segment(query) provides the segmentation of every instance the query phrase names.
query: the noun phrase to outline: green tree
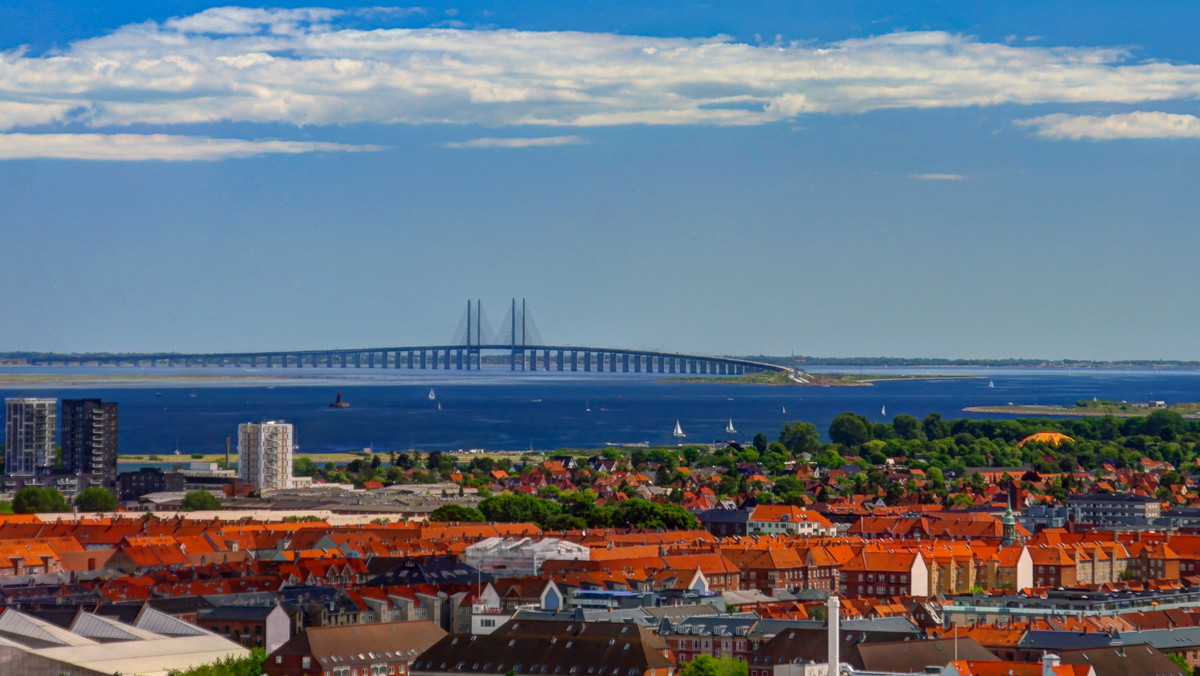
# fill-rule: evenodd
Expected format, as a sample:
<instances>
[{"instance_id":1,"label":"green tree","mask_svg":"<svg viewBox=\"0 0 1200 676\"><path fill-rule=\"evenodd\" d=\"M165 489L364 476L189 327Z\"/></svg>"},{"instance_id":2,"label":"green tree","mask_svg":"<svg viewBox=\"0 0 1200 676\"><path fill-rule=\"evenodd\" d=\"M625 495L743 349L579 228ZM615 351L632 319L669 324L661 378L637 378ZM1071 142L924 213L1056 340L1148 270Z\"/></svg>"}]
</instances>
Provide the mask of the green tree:
<instances>
[{"instance_id":1,"label":"green tree","mask_svg":"<svg viewBox=\"0 0 1200 676\"><path fill-rule=\"evenodd\" d=\"M871 439L871 423L863 416L850 412L844 412L837 415L830 424L829 435L831 441L851 448L860 446Z\"/></svg>"},{"instance_id":2,"label":"green tree","mask_svg":"<svg viewBox=\"0 0 1200 676\"><path fill-rule=\"evenodd\" d=\"M210 493L206 491L193 491L186 494L181 505L181 509L185 511L206 510L217 510L221 509L221 504L219 500Z\"/></svg>"},{"instance_id":3,"label":"green tree","mask_svg":"<svg viewBox=\"0 0 1200 676\"><path fill-rule=\"evenodd\" d=\"M18 490L14 496L12 506L15 513L21 514L70 512L71 510L62 494L56 488L32 486L27 486Z\"/></svg>"},{"instance_id":4,"label":"green tree","mask_svg":"<svg viewBox=\"0 0 1200 676\"><path fill-rule=\"evenodd\" d=\"M921 438L923 431L921 421L912 415L904 414L899 414L893 420L893 428L897 437L907 440L916 440Z\"/></svg>"},{"instance_id":5,"label":"green tree","mask_svg":"<svg viewBox=\"0 0 1200 676\"><path fill-rule=\"evenodd\" d=\"M749 671L747 662L729 657L714 658L708 655L699 655L696 659L684 664L680 672L680 676L748 676Z\"/></svg>"},{"instance_id":6,"label":"green tree","mask_svg":"<svg viewBox=\"0 0 1200 676\"><path fill-rule=\"evenodd\" d=\"M479 505L479 509L488 521L512 523L533 523L543 526L547 523L550 517L561 512L561 507L555 502L541 498L525 495L506 493L484 499Z\"/></svg>"},{"instance_id":7,"label":"green tree","mask_svg":"<svg viewBox=\"0 0 1200 676\"><path fill-rule=\"evenodd\" d=\"M784 425L778 441L793 455L804 453L815 454L820 448L819 434L816 427L813 423L796 421Z\"/></svg>"},{"instance_id":8,"label":"green tree","mask_svg":"<svg viewBox=\"0 0 1200 676\"><path fill-rule=\"evenodd\" d=\"M456 504L447 504L439 507L432 512L429 517L429 521L442 522L485 522L486 518L480 510Z\"/></svg>"},{"instance_id":9,"label":"green tree","mask_svg":"<svg viewBox=\"0 0 1200 676\"><path fill-rule=\"evenodd\" d=\"M263 649L255 648L246 657L227 657L209 664L197 666L184 670L170 670L167 676L262 676L267 654Z\"/></svg>"},{"instance_id":10,"label":"green tree","mask_svg":"<svg viewBox=\"0 0 1200 676\"><path fill-rule=\"evenodd\" d=\"M753 445L760 453L766 451L769 441L765 434L758 432L753 439Z\"/></svg>"},{"instance_id":11,"label":"green tree","mask_svg":"<svg viewBox=\"0 0 1200 676\"><path fill-rule=\"evenodd\" d=\"M89 512L106 512L115 510L117 503L115 496L107 490L101 487L94 486L83 490L75 497L75 505L78 510Z\"/></svg>"},{"instance_id":12,"label":"green tree","mask_svg":"<svg viewBox=\"0 0 1200 676\"><path fill-rule=\"evenodd\" d=\"M315 463L311 458L300 456L293 459L293 476L314 477L319 473L319 469Z\"/></svg>"}]
</instances>

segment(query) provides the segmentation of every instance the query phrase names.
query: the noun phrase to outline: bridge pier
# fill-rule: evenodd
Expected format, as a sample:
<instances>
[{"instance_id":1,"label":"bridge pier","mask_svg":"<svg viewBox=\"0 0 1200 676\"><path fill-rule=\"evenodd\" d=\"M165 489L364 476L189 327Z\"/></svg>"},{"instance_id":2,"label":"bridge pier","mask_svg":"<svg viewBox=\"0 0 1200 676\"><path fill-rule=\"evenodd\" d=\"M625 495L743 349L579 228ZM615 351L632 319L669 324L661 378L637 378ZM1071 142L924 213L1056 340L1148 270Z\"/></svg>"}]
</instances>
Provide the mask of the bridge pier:
<instances>
[{"instance_id":1,"label":"bridge pier","mask_svg":"<svg viewBox=\"0 0 1200 676\"><path fill-rule=\"evenodd\" d=\"M557 371L564 371L564 350L557 350L556 359L556 363Z\"/></svg>"}]
</instances>

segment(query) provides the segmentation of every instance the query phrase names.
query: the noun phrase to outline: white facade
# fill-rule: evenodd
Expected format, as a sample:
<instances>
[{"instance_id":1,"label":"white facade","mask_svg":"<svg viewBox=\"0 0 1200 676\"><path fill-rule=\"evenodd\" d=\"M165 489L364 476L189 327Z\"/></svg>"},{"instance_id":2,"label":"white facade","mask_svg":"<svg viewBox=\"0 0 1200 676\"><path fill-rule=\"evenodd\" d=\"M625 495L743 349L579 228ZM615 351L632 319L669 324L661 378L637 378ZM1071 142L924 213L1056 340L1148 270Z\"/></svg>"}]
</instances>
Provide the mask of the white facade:
<instances>
[{"instance_id":1,"label":"white facade","mask_svg":"<svg viewBox=\"0 0 1200 676\"><path fill-rule=\"evenodd\" d=\"M294 488L292 475L294 444L293 424L277 421L265 421L260 423L243 423L239 425L238 444L238 477L260 491Z\"/></svg>"},{"instance_id":2,"label":"white facade","mask_svg":"<svg viewBox=\"0 0 1200 676\"><path fill-rule=\"evenodd\" d=\"M6 447L5 460L5 473L10 476L33 476L40 470L53 468L55 459L55 446L57 439L57 398L30 398L5 398L6 417L5 438Z\"/></svg>"}]
</instances>

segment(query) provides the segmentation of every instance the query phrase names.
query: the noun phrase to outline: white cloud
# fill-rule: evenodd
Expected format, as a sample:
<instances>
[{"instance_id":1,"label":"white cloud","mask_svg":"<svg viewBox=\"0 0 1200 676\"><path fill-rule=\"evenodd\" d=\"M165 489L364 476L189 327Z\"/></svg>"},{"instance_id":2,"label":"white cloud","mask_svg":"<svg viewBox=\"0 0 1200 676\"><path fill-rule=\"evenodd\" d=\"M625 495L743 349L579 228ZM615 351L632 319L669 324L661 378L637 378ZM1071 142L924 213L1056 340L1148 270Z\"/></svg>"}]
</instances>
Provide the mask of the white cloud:
<instances>
[{"instance_id":1,"label":"white cloud","mask_svg":"<svg viewBox=\"0 0 1200 676\"><path fill-rule=\"evenodd\" d=\"M460 149L489 148L520 148L586 144L586 140L574 135L562 136L523 138L481 138L460 142L450 142L442 144L442 147Z\"/></svg>"},{"instance_id":2,"label":"white cloud","mask_svg":"<svg viewBox=\"0 0 1200 676\"><path fill-rule=\"evenodd\" d=\"M20 51L0 52L0 130L76 122L96 128L229 122L247 122L304 126L363 123L400 124L478 124L490 126L753 125L793 119L808 113L851 114L880 109L1069 103L1130 103L1194 99L1200 96L1200 65L1133 60L1124 48L1040 47L1021 41L991 43L945 32L905 32L819 45L811 43L740 44L724 37L686 39L588 33L434 28L365 30L348 27L372 20L372 10L219 8L165 21L133 24L103 36L74 43L60 52L35 56Z\"/></svg>"},{"instance_id":3,"label":"white cloud","mask_svg":"<svg viewBox=\"0 0 1200 676\"><path fill-rule=\"evenodd\" d=\"M910 178L919 180L938 181L960 181L966 178L964 175L951 173L927 173L923 174L913 174L908 177Z\"/></svg>"},{"instance_id":4,"label":"white cloud","mask_svg":"<svg viewBox=\"0 0 1200 676\"><path fill-rule=\"evenodd\" d=\"M1038 135L1056 139L1088 140L1143 139L1200 139L1200 117L1191 115L1149 111L1135 112L1102 116L1055 114L1017 121L1017 125L1033 128Z\"/></svg>"},{"instance_id":5,"label":"white cloud","mask_svg":"<svg viewBox=\"0 0 1200 676\"><path fill-rule=\"evenodd\" d=\"M10 133L0 135L0 160L43 158L93 160L154 160L177 161L212 160L247 157L266 154L293 154L319 152L356 152L382 150L377 146L360 146L331 143L272 140L242 140L158 134L66 134L52 133L38 134Z\"/></svg>"}]
</instances>

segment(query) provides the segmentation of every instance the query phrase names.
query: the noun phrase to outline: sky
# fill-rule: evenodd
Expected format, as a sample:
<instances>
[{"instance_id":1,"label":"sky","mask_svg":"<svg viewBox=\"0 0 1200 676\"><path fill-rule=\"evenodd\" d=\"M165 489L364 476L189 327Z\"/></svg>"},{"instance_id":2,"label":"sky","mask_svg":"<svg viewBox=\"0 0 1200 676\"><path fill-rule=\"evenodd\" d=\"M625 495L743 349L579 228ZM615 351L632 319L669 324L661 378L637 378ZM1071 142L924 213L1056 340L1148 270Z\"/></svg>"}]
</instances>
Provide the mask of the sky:
<instances>
[{"instance_id":1,"label":"sky","mask_svg":"<svg viewBox=\"0 0 1200 676\"><path fill-rule=\"evenodd\" d=\"M1197 160L1200 156L1200 44L1194 38L1200 3L895 2L461 2L389 7L280 3L272 7L213 6L200 2L87 2L10 0L0 5L0 351L249 351L441 344L451 340L469 299L481 299L490 322L499 326L512 298L525 299L546 343L734 354L980 358L1200 359Z\"/></svg>"}]
</instances>

